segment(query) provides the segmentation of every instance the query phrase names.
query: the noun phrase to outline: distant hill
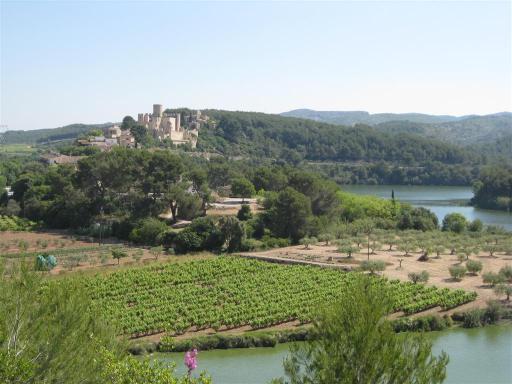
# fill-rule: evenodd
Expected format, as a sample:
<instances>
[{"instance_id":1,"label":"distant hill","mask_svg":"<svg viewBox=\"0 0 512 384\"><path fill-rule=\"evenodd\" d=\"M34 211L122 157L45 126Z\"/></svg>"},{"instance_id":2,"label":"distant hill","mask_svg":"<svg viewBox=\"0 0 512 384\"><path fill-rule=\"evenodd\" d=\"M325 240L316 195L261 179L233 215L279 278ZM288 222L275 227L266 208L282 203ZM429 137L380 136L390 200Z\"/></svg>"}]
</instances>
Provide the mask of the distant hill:
<instances>
[{"instance_id":1,"label":"distant hill","mask_svg":"<svg viewBox=\"0 0 512 384\"><path fill-rule=\"evenodd\" d=\"M366 162L385 161L410 165L433 161L448 164L460 164L477 160L477 156L454 145L410 133L397 135L379 130L368 125L359 125L348 127L277 115L249 112L236 112L217 110L207 110L206 113L212 120L200 130L198 148L208 151L217 152L236 157L281 158L291 160L350 162Z\"/></svg>"},{"instance_id":2,"label":"distant hill","mask_svg":"<svg viewBox=\"0 0 512 384\"><path fill-rule=\"evenodd\" d=\"M460 119L459 117L444 115L432 115L416 113L411 113L397 114L391 113L371 114L365 111L318 111L307 109L299 109L281 113L282 116L304 118L327 123L342 125L347 125L351 126L355 124L360 124L375 125L391 121L407 121L417 123L438 123L454 121Z\"/></svg>"},{"instance_id":3,"label":"distant hill","mask_svg":"<svg viewBox=\"0 0 512 384\"><path fill-rule=\"evenodd\" d=\"M282 159L293 162L303 160L310 161L359 162L368 163L381 161L412 166L432 162L447 164L462 164L477 163L481 160L479 155L455 145L423 136L423 123L417 123L412 127L406 122L397 122L406 126L395 129L361 124L353 126L343 126L303 119L263 113L214 110L205 111L210 118L209 122L201 126L197 148L204 151L219 153L235 158L259 158ZM27 131L9 131L4 134L4 144L32 144L73 139L93 129L102 129L111 124L75 124L59 128ZM395 131L401 132L398 136Z\"/></svg>"},{"instance_id":4,"label":"distant hill","mask_svg":"<svg viewBox=\"0 0 512 384\"><path fill-rule=\"evenodd\" d=\"M81 135L86 133L94 129L103 129L113 124L111 123L106 123L102 124L73 124L57 128L50 128L22 131L24 130L15 131L8 131L0 135L0 144L35 144L40 143L75 139Z\"/></svg>"},{"instance_id":5,"label":"distant hill","mask_svg":"<svg viewBox=\"0 0 512 384\"><path fill-rule=\"evenodd\" d=\"M373 126L378 130L389 133L411 133L452 143L463 146L486 145L484 144L494 145L502 139L512 134L512 113L506 112L480 116L472 115L458 117L445 115L431 115L410 113L406 114L371 114L364 112L316 111L305 109L300 109L283 113L284 116L290 116L341 125L365 124Z\"/></svg>"}]
</instances>

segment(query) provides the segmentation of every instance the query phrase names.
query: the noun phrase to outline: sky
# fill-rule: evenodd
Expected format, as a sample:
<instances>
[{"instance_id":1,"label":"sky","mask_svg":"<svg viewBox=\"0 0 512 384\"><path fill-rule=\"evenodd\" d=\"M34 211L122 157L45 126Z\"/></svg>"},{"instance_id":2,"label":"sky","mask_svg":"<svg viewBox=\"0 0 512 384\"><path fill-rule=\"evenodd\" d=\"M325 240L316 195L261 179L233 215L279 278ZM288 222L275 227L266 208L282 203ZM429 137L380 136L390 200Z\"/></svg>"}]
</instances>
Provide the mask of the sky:
<instances>
[{"instance_id":1,"label":"sky","mask_svg":"<svg viewBox=\"0 0 512 384\"><path fill-rule=\"evenodd\" d=\"M397 2L172 2L98 1L38 2L1 0L0 77L0 123L3 130L47 128L76 123L119 122L123 116L151 111L153 102L169 107L211 108L278 113L299 108L323 110L364 110L372 113L389 112L415 112L452 115L485 114L512 110L512 2L407 1Z\"/></svg>"}]
</instances>

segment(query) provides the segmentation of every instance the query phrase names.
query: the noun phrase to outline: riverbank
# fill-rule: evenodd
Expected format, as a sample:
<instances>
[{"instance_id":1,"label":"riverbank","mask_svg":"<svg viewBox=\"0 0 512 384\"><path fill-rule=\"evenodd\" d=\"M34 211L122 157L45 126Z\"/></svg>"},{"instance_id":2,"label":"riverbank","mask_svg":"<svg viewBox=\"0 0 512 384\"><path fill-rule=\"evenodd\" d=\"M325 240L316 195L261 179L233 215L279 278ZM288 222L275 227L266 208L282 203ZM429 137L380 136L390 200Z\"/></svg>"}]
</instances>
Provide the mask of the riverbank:
<instances>
[{"instance_id":1,"label":"riverbank","mask_svg":"<svg viewBox=\"0 0 512 384\"><path fill-rule=\"evenodd\" d=\"M457 327L438 332L429 332L427 336L433 341L433 352L436 356L444 350L451 358L447 368L447 377L444 384L502 384L509 383L512 376L512 351L510 347L512 343L512 324L506 324L472 329ZM273 378L284 376L283 359L289 354L289 344L279 344L272 348L254 348L223 350L200 351L198 357L198 367L197 372L206 371L211 375L215 383L230 384L262 384L267 383ZM155 353L150 358L166 364L176 364L177 373L186 373L186 368L183 364L183 353Z\"/></svg>"},{"instance_id":2,"label":"riverbank","mask_svg":"<svg viewBox=\"0 0 512 384\"><path fill-rule=\"evenodd\" d=\"M274 347L279 344L307 340L312 337L311 326L307 325L298 325L288 329L248 331L241 333L226 332L181 338L176 338L169 336L165 336L159 341L141 341L133 343L129 348L130 354L141 355L157 352L184 352L195 348L201 351L219 349L232 349L266 347ZM475 309L465 312L456 312L451 315L430 315L413 318L409 317L402 317L391 320L392 325L395 332L425 332L440 331L459 327L472 328L498 324L505 325L512 325L512 305L508 303L491 302L485 309Z\"/></svg>"},{"instance_id":3,"label":"riverbank","mask_svg":"<svg viewBox=\"0 0 512 384\"><path fill-rule=\"evenodd\" d=\"M393 191L396 200L410 204L416 207L423 207L432 211L438 218L440 223L447 213L461 213L470 221L477 219L481 220L485 225L496 225L501 226L512 232L512 214L502 210L484 209L469 205L470 201L474 196L472 187L456 186L405 185L370 185L351 184L340 186L344 191L361 195L372 195L386 199L390 199Z\"/></svg>"}]
</instances>

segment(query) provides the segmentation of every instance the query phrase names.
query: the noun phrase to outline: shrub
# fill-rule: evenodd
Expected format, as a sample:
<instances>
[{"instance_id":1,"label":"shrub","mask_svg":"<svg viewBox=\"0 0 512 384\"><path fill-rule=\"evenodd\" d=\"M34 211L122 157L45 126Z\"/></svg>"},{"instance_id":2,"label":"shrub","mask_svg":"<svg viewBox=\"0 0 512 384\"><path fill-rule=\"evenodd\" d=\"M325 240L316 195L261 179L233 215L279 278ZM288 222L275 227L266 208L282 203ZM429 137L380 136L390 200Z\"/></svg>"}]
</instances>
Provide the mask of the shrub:
<instances>
[{"instance_id":1,"label":"shrub","mask_svg":"<svg viewBox=\"0 0 512 384\"><path fill-rule=\"evenodd\" d=\"M200 236L193 231L188 229L188 228L176 234L174 241L174 249L177 254L182 254L190 252L197 251L201 250L202 240Z\"/></svg>"},{"instance_id":2,"label":"shrub","mask_svg":"<svg viewBox=\"0 0 512 384\"><path fill-rule=\"evenodd\" d=\"M368 271L372 274L375 274L376 272L383 271L385 270L386 266L385 262L380 260L372 260L370 261L366 260L362 262L360 266L362 270L367 271Z\"/></svg>"},{"instance_id":3,"label":"shrub","mask_svg":"<svg viewBox=\"0 0 512 384\"><path fill-rule=\"evenodd\" d=\"M476 219L470 223L468 227L468 230L472 232L481 232L483 229L483 223L480 219Z\"/></svg>"},{"instance_id":4,"label":"shrub","mask_svg":"<svg viewBox=\"0 0 512 384\"><path fill-rule=\"evenodd\" d=\"M469 272L476 275L482 270L483 266L482 262L480 261L472 260L468 260L466 263L466 267L468 271Z\"/></svg>"},{"instance_id":5,"label":"shrub","mask_svg":"<svg viewBox=\"0 0 512 384\"><path fill-rule=\"evenodd\" d=\"M251 219L252 217L252 213L249 205L245 204L243 204L237 214L237 218L241 221L246 221Z\"/></svg>"},{"instance_id":6,"label":"shrub","mask_svg":"<svg viewBox=\"0 0 512 384\"><path fill-rule=\"evenodd\" d=\"M457 233L461 233L465 231L468 225L467 220L462 214L458 213L450 213L445 216L442 223L442 231L448 231Z\"/></svg>"},{"instance_id":7,"label":"shrub","mask_svg":"<svg viewBox=\"0 0 512 384\"><path fill-rule=\"evenodd\" d=\"M177 232L173 230L168 230L160 234L159 239L159 243L166 249L172 248L174 246L175 238L178 233L179 232Z\"/></svg>"},{"instance_id":8,"label":"shrub","mask_svg":"<svg viewBox=\"0 0 512 384\"><path fill-rule=\"evenodd\" d=\"M263 244L261 241L254 239L252 239L248 238L250 239L245 239L242 243L241 251L253 251L262 248Z\"/></svg>"},{"instance_id":9,"label":"shrub","mask_svg":"<svg viewBox=\"0 0 512 384\"><path fill-rule=\"evenodd\" d=\"M459 280L463 278L467 271L466 267L461 265L454 265L456 266L452 266L449 268L449 272L452 278Z\"/></svg>"},{"instance_id":10,"label":"shrub","mask_svg":"<svg viewBox=\"0 0 512 384\"><path fill-rule=\"evenodd\" d=\"M290 240L286 238L279 238L266 235L264 236L263 236L261 240L265 248L279 248L286 247L290 245Z\"/></svg>"},{"instance_id":11,"label":"shrub","mask_svg":"<svg viewBox=\"0 0 512 384\"><path fill-rule=\"evenodd\" d=\"M161 234L167 231L168 227L165 223L157 219L153 218L147 218L140 221L136 227L131 231L130 236L130 240L136 243L143 244L152 245L156 245L158 241L161 237Z\"/></svg>"},{"instance_id":12,"label":"shrub","mask_svg":"<svg viewBox=\"0 0 512 384\"><path fill-rule=\"evenodd\" d=\"M497 322L502 318L504 311L503 307L499 302L495 301L489 301L484 313L485 322L489 324L493 324Z\"/></svg>"},{"instance_id":13,"label":"shrub","mask_svg":"<svg viewBox=\"0 0 512 384\"><path fill-rule=\"evenodd\" d=\"M482 326L482 322L481 320L484 314L484 311L479 309L476 309L469 311L464 314L463 325L464 328L474 328Z\"/></svg>"},{"instance_id":14,"label":"shrub","mask_svg":"<svg viewBox=\"0 0 512 384\"><path fill-rule=\"evenodd\" d=\"M409 279L414 283L425 283L427 282L429 278L429 273L426 271L424 270L420 272L412 272L408 274Z\"/></svg>"}]
</instances>

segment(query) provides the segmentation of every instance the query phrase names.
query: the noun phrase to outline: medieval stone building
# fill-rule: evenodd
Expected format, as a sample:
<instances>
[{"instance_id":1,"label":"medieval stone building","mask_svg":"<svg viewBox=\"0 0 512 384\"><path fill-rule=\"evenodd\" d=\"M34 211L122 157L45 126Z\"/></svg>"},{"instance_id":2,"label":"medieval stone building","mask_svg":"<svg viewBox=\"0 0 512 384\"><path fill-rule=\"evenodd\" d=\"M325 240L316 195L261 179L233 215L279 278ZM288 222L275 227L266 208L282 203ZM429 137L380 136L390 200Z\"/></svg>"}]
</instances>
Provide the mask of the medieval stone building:
<instances>
[{"instance_id":1,"label":"medieval stone building","mask_svg":"<svg viewBox=\"0 0 512 384\"><path fill-rule=\"evenodd\" d=\"M162 104L153 104L153 113L138 113L138 123L146 127L153 136L159 140L170 139L174 145L179 145L189 143L194 148L196 147L199 129L199 123L193 124L189 124L189 128L186 129L181 126L181 113L165 113Z\"/></svg>"}]
</instances>

